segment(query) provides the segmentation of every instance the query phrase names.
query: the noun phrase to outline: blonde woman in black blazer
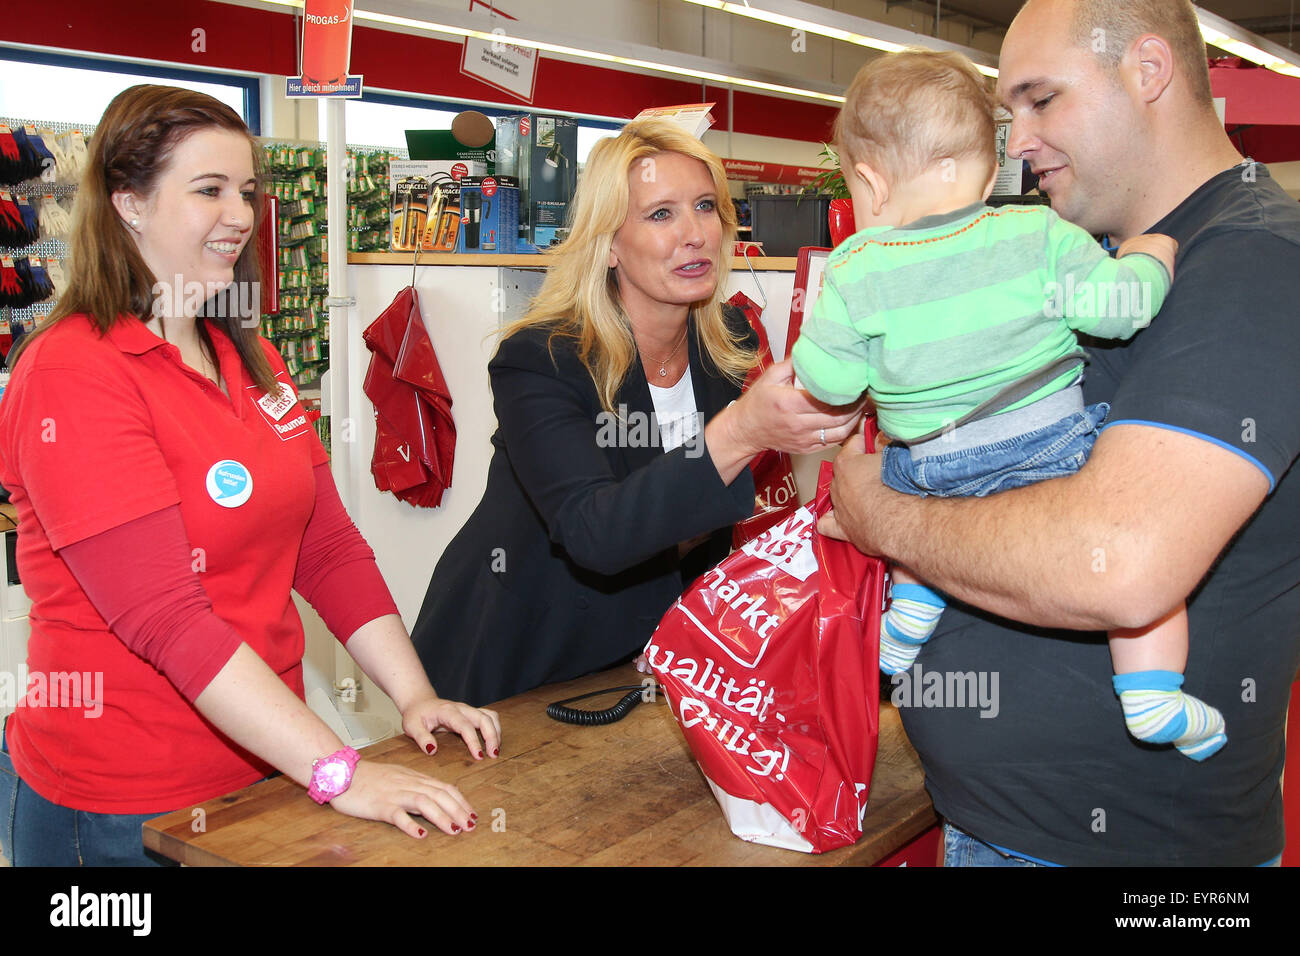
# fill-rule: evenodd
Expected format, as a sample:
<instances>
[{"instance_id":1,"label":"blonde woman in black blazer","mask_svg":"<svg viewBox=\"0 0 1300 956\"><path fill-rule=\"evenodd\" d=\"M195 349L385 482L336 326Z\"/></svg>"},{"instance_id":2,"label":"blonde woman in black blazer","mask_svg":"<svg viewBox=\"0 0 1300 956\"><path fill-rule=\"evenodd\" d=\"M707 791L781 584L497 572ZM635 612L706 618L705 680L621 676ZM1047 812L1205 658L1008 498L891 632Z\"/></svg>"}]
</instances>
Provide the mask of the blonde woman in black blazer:
<instances>
[{"instance_id":1,"label":"blonde woman in black blazer","mask_svg":"<svg viewBox=\"0 0 1300 956\"><path fill-rule=\"evenodd\" d=\"M741 314L722 306L736 224L721 161L697 140L666 120L641 120L594 147L578 190L569 239L551 255L547 280L524 318L506 329L489 369L498 424L486 490L476 511L445 551L434 573L411 637L430 677L445 695L479 705L627 661L639 652L661 617L690 580L727 554L732 525L752 513L755 495L748 462L765 447L807 453L850 434L861 408L830 409L795 387L788 362L770 368L741 398L739 385L755 360L756 340ZM657 428L650 383L667 388L689 373L697 431L667 453Z\"/></svg>"}]
</instances>

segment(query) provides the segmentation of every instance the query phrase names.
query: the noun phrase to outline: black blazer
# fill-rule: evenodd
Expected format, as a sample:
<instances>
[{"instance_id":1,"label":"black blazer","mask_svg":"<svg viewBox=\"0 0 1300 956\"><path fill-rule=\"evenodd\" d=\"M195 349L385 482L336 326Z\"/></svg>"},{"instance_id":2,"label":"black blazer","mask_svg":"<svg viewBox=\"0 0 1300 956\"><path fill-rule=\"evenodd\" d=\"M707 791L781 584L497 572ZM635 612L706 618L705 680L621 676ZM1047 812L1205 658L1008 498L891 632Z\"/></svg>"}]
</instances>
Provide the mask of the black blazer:
<instances>
[{"instance_id":1,"label":"black blazer","mask_svg":"<svg viewBox=\"0 0 1300 956\"><path fill-rule=\"evenodd\" d=\"M546 330L532 329L503 340L489 368L498 425L485 493L478 507L438 561L411 637L439 696L484 705L550 682L574 678L630 659L640 651L685 584L728 554L732 524L751 515L756 502L749 468L724 486L700 437L693 458L684 446L665 454L659 444L632 447L598 440L602 409L592 377L578 359L573 341L556 337L549 351ZM739 387L725 378L698 348L692 316L688 333L690 367L697 409L707 421L739 395ZM654 408L641 364L635 362L614 403L647 417ZM676 544L707 532L713 535L681 564ZM758 341L739 312L727 309L728 324Z\"/></svg>"}]
</instances>

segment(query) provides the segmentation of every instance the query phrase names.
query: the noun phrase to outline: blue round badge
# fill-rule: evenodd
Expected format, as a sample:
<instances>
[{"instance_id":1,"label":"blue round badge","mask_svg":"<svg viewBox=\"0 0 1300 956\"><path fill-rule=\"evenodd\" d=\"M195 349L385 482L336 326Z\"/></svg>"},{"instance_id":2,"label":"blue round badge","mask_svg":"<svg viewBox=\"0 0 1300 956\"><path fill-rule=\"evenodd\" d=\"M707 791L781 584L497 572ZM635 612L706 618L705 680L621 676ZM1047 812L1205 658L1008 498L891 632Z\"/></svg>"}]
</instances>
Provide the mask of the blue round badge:
<instances>
[{"instance_id":1,"label":"blue round badge","mask_svg":"<svg viewBox=\"0 0 1300 956\"><path fill-rule=\"evenodd\" d=\"M250 471L242 463L232 460L217 461L209 470L206 479L206 488L210 496L218 505L228 508L239 507L249 500L254 486Z\"/></svg>"}]
</instances>

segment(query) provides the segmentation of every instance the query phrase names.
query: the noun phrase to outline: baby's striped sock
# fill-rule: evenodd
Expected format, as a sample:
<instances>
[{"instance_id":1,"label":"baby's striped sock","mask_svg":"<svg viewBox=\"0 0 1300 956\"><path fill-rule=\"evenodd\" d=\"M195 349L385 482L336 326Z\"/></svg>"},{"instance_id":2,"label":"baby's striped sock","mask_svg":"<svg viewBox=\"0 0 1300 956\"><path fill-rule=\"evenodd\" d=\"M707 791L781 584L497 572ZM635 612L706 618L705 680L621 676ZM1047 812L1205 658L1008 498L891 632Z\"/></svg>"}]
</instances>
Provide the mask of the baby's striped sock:
<instances>
[{"instance_id":1,"label":"baby's striped sock","mask_svg":"<svg viewBox=\"0 0 1300 956\"><path fill-rule=\"evenodd\" d=\"M1129 731L1133 736L1150 743L1173 743L1178 750L1194 760L1201 761L1215 753L1226 743L1225 722L1220 711L1197 698L1182 692L1183 675L1165 669L1114 675L1113 681L1115 690L1119 696Z\"/></svg>"},{"instance_id":2,"label":"baby's striped sock","mask_svg":"<svg viewBox=\"0 0 1300 956\"><path fill-rule=\"evenodd\" d=\"M896 583L891 587L891 605L884 618L880 639L880 669L887 674L898 674L910 668L919 654L921 647L931 636L946 605L940 594L920 584Z\"/></svg>"}]
</instances>

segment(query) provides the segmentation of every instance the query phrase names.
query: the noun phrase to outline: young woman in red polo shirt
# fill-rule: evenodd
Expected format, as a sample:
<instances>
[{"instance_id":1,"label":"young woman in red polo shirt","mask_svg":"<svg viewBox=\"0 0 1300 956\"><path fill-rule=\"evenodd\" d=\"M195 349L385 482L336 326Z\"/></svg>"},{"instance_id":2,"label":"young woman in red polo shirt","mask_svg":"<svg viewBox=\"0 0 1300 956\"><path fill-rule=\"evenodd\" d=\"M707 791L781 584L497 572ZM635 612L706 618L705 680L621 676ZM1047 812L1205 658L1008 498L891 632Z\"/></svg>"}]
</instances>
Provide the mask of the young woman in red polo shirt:
<instances>
[{"instance_id":1,"label":"young woman in red polo shirt","mask_svg":"<svg viewBox=\"0 0 1300 956\"><path fill-rule=\"evenodd\" d=\"M10 356L14 372L0 408L0 478L19 514L18 565L31 601L28 694L6 723L0 746L0 845L16 866L157 862L141 849L141 821L245 786L278 769L345 814L392 823L415 838L426 836L413 813L450 834L473 828L476 815L458 789L412 770L359 760L303 702L303 630L289 591L298 590L401 711L404 731L431 755L439 728L457 733L478 759L498 756L501 728L494 712L440 699L429 684L370 551L341 505L323 448L299 407L279 353L258 335L257 259L252 244L261 196L256 172L259 150L237 114L207 95L167 87L137 85L114 98L96 132L78 198L68 287L53 315Z\"/></svg>"}]
</instances>

